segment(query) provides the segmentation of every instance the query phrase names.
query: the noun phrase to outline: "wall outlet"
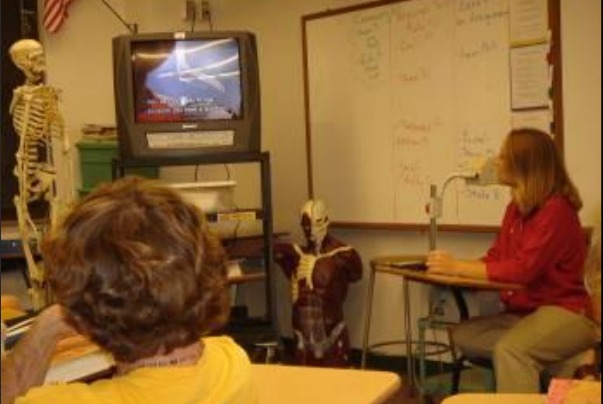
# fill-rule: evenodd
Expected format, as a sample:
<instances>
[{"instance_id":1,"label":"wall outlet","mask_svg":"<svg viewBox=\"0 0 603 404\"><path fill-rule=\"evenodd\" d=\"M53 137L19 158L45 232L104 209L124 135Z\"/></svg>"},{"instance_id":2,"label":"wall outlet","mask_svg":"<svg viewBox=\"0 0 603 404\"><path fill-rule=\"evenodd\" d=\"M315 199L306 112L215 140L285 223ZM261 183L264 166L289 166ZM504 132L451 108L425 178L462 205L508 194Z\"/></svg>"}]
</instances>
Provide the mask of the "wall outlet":
<instances>
[{"instance_id":1,"label":"wall outlet","mask_svg":"<svg viewBox=\"0 0 603 404\"><path fill-rule=\"evenodd\" d=\"M184 21L189 22L195 21L202 22L207 21L211 19L211 13L210 4L208 0L183 0L183 8L182 17Z\"/></svg>"},{"instance_id":2,"label":"wall outlet","mask_svg":"<svg viewBox=\"0 0 603 404\"><path fill-rule=\"evenodd\" d=\"M198 11L197 17L199 21L205 22L211 20L211 12L212 12L209 0L195 0L197 4L197 13Z\"/></svg>"},{"instance_id":3,"label":"wall outlet","mask_svg":"<svg viewBox=\"0 0 603 404\"><path fill-rule=\"evenodd\" d=\"M194 15L194 0L182 0L182 8L181 17L183 21L187 22L191 21Z\"/></svg>"}]
</instances>

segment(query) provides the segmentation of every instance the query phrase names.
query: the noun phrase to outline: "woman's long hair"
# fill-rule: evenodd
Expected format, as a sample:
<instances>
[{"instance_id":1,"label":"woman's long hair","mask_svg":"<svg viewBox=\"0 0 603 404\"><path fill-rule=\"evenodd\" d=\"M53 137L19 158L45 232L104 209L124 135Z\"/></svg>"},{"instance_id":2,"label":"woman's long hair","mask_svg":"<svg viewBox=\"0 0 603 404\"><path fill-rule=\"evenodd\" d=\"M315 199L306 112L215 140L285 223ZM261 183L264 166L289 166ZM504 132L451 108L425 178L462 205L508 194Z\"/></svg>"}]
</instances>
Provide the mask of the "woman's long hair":
<instances>
[{"instance_id":1,"label":"woman's long hair","mask_svg":"<svg viewBox=\"0 0 603 404\"><path fill-rule=\"evenodd\" d=\"M527 215L543 205L552 195L560 195L565 197L576 211L582 209L582 200L577 189L570 178L562 158L551 136L541 131L534 129L517 129L510 132L503 145L502 154L506 160L507 168L513 179L512 190L513 198L522 213Z\"/></svg>"}]
</instances>

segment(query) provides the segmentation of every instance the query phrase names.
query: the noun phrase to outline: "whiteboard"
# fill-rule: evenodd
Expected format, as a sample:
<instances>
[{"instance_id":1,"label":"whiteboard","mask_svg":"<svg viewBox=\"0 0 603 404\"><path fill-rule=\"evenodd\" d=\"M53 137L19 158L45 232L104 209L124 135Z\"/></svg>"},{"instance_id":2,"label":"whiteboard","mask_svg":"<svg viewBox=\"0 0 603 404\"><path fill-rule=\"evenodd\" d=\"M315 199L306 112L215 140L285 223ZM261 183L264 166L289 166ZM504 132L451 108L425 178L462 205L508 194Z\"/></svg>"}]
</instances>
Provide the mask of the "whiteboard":
<instances>
[{"instance_id":1,"label":"whiteboard","mask_svg":"<svg viewBox=\"0 0 603 404\"><path fill-rule=\"evenodd\" d=\"M482 157L497 155L501 142L512 126L509 56L509 0L414 0L397 2L379 2L369 8L352 8L346 12L312 16L304 19L304 33L309 174L311 196L325 200L333 222L367 224L424 224L430 222L425 207L430 197L430 185L435 184L440 192L444 181L451 173L468 171ZM499 186L489 187L468 186L460 179L451 182L444 195L441 223L453 225L497 226L510 197L508 189Z\"/></svg>"}]
</instances>

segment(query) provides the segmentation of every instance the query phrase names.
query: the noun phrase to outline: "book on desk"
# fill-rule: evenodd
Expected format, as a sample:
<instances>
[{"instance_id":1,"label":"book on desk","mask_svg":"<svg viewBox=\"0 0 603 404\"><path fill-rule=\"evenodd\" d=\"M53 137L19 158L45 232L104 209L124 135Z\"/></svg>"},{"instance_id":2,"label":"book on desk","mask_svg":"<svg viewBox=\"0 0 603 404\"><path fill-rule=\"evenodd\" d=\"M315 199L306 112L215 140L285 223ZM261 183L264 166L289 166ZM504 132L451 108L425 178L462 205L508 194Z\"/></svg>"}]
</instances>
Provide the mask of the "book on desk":
<instances>
[{"instance_id":1,"label":"book on desk","mask_svg":"<svg viewBox=\"0 0 603 404\"><path fill-rule=\"evenodd\" d=\"M44 384L50 384L59 382L87 381L112 374L115 362L112 356L94 344L80 336L75 336L60 341L51 360L50 366L45 377Z\"/></svg>"},{"instance_id":2,"label":"book on desk","mask_svg":"<svg viewBox=\"0 0 603 404\"><path fill-rule=\"evenodd\" d=\"M393 261L388 263L388 265L394 268L399 269L404 269L418 271L426 271L428 268L426 262L423 260L404 260L400 261Z\"/></svg>"}]
</instances>

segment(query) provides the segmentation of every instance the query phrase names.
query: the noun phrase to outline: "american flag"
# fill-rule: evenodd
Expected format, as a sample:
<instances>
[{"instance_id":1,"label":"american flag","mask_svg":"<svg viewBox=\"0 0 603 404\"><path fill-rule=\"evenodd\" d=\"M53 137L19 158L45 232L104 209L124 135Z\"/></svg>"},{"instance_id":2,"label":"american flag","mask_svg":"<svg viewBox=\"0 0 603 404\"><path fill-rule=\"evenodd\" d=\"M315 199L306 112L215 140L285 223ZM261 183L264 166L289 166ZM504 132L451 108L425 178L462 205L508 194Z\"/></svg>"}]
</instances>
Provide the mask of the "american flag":
<instances>
[{"instance_id":1,"label":"american flag","mask_svg":"<svg viewBox=\"0 0 603 404\"><path fill-rule=\"evenodd\" d=\"M43 25L49 32L54 33L58 31L62 25L68 14L67 10L72 0L44 0L44 8Z\"/></svg>"}]
</instances>

